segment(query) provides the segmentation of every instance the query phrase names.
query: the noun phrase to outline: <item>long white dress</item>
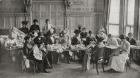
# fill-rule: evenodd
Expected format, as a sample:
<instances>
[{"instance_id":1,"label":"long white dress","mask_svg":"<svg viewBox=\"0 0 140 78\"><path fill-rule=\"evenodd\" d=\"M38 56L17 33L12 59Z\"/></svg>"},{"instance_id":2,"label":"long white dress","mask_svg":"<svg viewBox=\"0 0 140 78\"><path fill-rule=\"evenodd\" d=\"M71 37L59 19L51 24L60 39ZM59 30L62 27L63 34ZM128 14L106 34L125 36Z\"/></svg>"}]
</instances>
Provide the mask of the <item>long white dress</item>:
<instances>
[{"instance_id":1,"label":"long white dress","mask_svg":"<svg viewBox=\"0 0 140 78\"><path fill-rule=\"evenodd\" d=\"M129 59L128 55L129 55L130 50L130 46L129 42L125 40L126 41L121 42L121 45L120 46L122 50L122 53L117 56L113 56L111 64L111 68L115 70L116 71L123 72L125 69L125 64L127 59Z\"/></svg>"}]
</instances>

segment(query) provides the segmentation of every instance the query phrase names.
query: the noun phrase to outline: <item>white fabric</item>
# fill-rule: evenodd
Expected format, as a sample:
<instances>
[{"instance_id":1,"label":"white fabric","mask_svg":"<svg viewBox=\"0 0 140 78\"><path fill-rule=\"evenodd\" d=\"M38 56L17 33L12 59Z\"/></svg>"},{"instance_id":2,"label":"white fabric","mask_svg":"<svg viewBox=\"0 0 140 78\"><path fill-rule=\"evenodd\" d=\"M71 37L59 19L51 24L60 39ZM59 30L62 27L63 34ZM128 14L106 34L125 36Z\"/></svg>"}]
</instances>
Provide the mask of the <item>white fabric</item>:
<instances>
[{"instance_id":1,"label":"white fabric","mask_svg":"<svg viewBox=\"0 0 140 78\"><path fill-rule=\"evenodd\" d=\"M111 38L107 40L107 45L109 46L113 46L118 47L118 42L116 38Z\"/></svg>"},{"instance_id":2,"label":"white fabric","mask_svg":"<svg viewBox=\"0 0 140 78\"><path fill-rule=\"evenodd\" d=\"M26 68L30 68L30 63L28 59L25 59L25 64Z\"/></svg>"},{"instance_id":3,"label":"white fabric","mask_svg":"<svg viewBox=\"0 0 140 78\"><path fill-rule=\"evenodd\" d=\"M12 39L8 39L6 40L4 45L6 46L4 47L11 47L11 48L15 46L16 46L17 41L15 40L17 39L14 39L10 40Z\"/></svg>"},{"instance_id":4,"label":"white fabric","mask_svg":"<svg viewBox=\"0 0 140 78\"><path fill-rule=\"evenodd\" d=\"M73 52L69 51L69 55L72 56L73 54Z\"/></svg>"},{"instance_id":5,"label":"white fabric","mask_svg":"<svg viewBox=\"0 0 140 78\"><path fill-rule=\"evenodd\" d=\"M118 55L119 56L114 56L112 57L111 68L117 71L123 72L125 68L125 64L127 59L129 59L128 55L129 55L130 50L130 46L129 42L125 41L123 41L120 46L122 51L122 54Z\"/></svg>"},{"instance_id":6,"label":"white fabric","mask_svg":"<svg viewBox=\"0 0 140 78\"><path fill-rule=\"evenodd\" d=\"M50 37L53 43L55 42L54 37L52 36Z\"/></svg>"},{"instance_id":7,"label":"white fabric","mask_svg":"<svg viewBox=\"0 0 140 78\"><path fill-rule=\"evenodd\" d=\"M59 44L54 44L50 45L47 45L47 50L52 51L56 51L58 53L62 53L63 51L63 47Z\"/></svg>"},{"instance_id":8,"label":"white fabric","mask_svg":"<svg viewBox=\"0 0 140 78\"><path fill-rule=\"evenodd\" d=\"M23 70L27 69L25 68L30 68L30 62L27 58L26 56L23 56L22 69Z\"/></svg>"},{"instance_id":9,"label":"white fabric","mask_svg":"<svg viewBox=\"0 0 140 78\"><path fill-rule=\"evenodd\" d=\"M42 55L43 57L42 51L40 51L37 45L34 45L33 49L33 53L34 57L38 60L42 60Z\"/></svg>"},{"instance_id":10,"label":"white fabric","mask_svg":"<svg viewBox=\"0 0 140 78\"><path fill-rule=\"evenodd\" d=\"M99 31L97 35L99 37L103 37L104 38L103 42L104 40L106 43L107 39L107 35L103 32L101 32Z\"/></svg>"},{"instance_id":11,"label":"white fabric","mask_svg":"<svg viewBox=\"0 0 140 78\"><path fill-rule=\"evenodd\" d=\"M19 40L24 40L25 35L26 36L24 32L21 31L15 27L13 27L12 30L11 34L12 32L12 37Z\"/></svg>"},{"instance_id":12,"label":"white fabric","mask_svg":"<svg viewBox=\"0 0 140 78\"><path fill-rule=\"evenodd\" d=\"M112 58L111 67L113 69L117 71L123 72L125 68L125 64L127 59L129 59L128 54L123 53L123 54L118 55L120 56L115 56Z\"/></svg>"},{"instance_id":13,"label":"white fabric","mask_svg":"<svg viewBox=\"0 0 140 78\"><path fill-rule=\"evenodd\" d=\"M34 36L37 37L38 35L38 33L36 32L34 32Z\"/></svg>"},{"instance_id":14,"label":"white fabric","mask_svg":"<svg viewBox=\"0 0 140 78\"><path fill-rule=\"evenodd\" d=\"M53 25L49 23L48 25L48 29L50 29L54 26Z\"/></svg>"}]
</instances>

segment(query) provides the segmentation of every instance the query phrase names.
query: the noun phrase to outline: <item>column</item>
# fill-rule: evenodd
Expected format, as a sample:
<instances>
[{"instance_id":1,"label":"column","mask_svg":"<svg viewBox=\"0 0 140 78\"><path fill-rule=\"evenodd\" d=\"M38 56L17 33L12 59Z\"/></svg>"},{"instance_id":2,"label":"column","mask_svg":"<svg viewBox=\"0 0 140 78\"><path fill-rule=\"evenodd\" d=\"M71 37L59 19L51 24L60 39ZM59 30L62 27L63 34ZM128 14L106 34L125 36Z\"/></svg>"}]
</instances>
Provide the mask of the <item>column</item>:
<instances>
[{"instance_id":1,"label":"column","mask_svg":"<svg viewBox=\"0 0 140 78\"><path fill-rule=\"evenodd\" d=\"M138 31L140 22L139 24L140 20L139 22L139 3L140 1L138 0L136 0L135 3L135 9L134 13L135 11L134 16L134 38L137 39L138 39L138 34L139 32Z\"/></svg>"}]
</instances>

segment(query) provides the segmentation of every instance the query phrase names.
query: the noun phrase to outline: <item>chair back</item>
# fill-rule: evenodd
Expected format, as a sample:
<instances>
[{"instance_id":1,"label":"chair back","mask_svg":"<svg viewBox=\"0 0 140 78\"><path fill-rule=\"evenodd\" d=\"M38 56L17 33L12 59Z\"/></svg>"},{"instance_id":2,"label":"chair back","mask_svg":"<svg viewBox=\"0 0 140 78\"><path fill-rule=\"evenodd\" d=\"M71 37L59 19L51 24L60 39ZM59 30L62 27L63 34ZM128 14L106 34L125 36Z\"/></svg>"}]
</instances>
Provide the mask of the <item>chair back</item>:
<instances>
[{"instance_id":1,"label":"chair back","mask_svg":"<svg viewBox=\"0 0 140 78\"><path fill-rule=\"evenodd\" d=\"M104 47L100 47L96 46L95 59L98 60L102 58L104 58Z\"/></svg>"}]
</instances>

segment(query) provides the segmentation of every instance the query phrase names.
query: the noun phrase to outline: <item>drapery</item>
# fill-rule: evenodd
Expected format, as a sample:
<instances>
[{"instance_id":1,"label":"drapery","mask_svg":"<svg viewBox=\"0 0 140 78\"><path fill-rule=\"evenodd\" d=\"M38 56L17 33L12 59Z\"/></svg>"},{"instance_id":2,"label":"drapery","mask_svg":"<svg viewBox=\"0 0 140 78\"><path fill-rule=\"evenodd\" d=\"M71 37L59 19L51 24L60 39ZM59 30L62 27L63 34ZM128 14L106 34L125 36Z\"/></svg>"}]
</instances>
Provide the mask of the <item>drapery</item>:
<instances>
[{"instance_id":1,"label":"drapery","mask_svg":"<svg viewBox=\"0 0 140 78\"><path fill-rule=\"evenodd\" d=\"M103 26L105 30L106 35L108 33L107 29L109 20L110 8L110 6L111 0L104 0L104 25Z\"/></svg>"}]
</instances>

